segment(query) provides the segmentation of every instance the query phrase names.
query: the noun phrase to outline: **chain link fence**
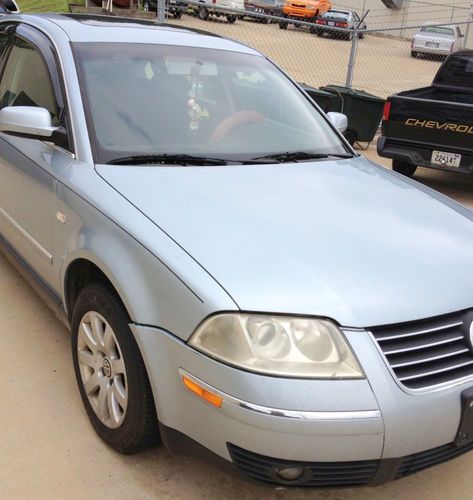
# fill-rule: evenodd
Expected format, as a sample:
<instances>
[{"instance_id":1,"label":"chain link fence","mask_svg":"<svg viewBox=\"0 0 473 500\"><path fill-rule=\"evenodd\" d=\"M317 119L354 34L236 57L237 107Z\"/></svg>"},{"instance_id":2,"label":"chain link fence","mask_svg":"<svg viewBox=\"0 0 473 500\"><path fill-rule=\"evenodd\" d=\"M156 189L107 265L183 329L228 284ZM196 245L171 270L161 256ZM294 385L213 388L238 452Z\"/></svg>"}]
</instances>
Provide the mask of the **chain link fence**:
<instances>
[{"instance_id":1,"label":"chain link fence","mask_svg":"<svg viewBox=\"0 0 473 500\"><path fill-rule=\"evenodd\" d=\"M415 34L426 29L424 23L407 25L390 25L379 22L379 28L370 26L370 17L374 21L376 12L366 10L369 0L353 0L358 3L359 21L316 17L315 13L305 12L305 21L289 17L283 10L282 3L266 3L272 8L256 7L264 4L264 0L240 0L209 0L195 1L167 0L164 22L178 26L206 31L241 42L260 51L281 67L295 80L317 88L331 84L351 86L384 98L393 93L430 84L446 54L450 53L452 42L456 51L466 45L466 37L456 37L458 29L464 36L469 30L472 22L433 24L427 27L428 33L421 33L421 46L414 45L412 41ZM126 10L113 8L113 13L156 19L160 13L164 18L165 12L157 12L158 0L139 0L145 3ZM413 4L423 9L427 6L424 2L409 1L405 7L414 10ZM452 7L459 11L461 5L452 5L441 10L450 20ZM72 10L101 12L99 7L77 8ZM368 15L360 23L363 11ZM254 11L244 10L244 5L248 9L252 5ZM452 41L447 37L450 31L453 35ZM339 10L345 6L336 4ZM148 11L143 10L143 4Z\"/></svg>"}]
</instances>

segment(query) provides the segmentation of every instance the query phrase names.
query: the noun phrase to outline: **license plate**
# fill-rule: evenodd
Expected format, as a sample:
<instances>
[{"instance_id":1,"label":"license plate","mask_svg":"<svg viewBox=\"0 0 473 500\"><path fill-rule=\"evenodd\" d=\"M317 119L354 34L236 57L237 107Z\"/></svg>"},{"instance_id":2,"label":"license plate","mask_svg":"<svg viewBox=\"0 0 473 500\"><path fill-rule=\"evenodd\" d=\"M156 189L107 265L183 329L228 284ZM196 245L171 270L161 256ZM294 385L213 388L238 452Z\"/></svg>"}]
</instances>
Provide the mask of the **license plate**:
<instances>
[{"instance_id":1,"label":"license plate","mask_svg":"<svg viewBox=\"0 0 473 500\"><path fill-rule=\"evenodd\" d=\"M330 26L335 26L335 23L333 22L328 21L330 22L326 23Z\"/></svg>"},{"instance_id":2,"label":"license plate","mask_svg":"<svg viewBox=\"0 0 473 500\"><path fill-rule=\"evenodd\" d=\"M438 48L439 47L439 43L431 42L426 42L426 47L434 48Z\"/></svg>"},{"instance_id":3,"label":"license plate","mask_svg":"<svg viewBox=\"0 0 473 500\"><path fill-rule=\"evenodd\" d=\"M461 155L453 153L443 152L434 150L432 153L431 163L435 165L446 167L460 167Z\"/></svg>"}]
</instances>

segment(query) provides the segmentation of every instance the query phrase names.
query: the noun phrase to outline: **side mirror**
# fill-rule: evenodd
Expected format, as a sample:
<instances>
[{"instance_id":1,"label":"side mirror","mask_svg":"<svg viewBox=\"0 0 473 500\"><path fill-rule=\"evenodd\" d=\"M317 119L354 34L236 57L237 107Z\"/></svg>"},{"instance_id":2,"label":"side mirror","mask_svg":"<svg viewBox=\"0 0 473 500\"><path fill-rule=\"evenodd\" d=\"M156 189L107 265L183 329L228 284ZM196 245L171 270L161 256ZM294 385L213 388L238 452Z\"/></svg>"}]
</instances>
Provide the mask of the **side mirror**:
<instances>
[{"instance_id":1,"label":"side mirror","mask_svg":"<svg viewBox=\"0 0 473 500\"><path fill-rule=\"evenodd\" d=\"M339 132L343 133L347 130L348 126L348 120L347 116L341 113L335 112L328 112L327 115L330 121Z\"/></svg>"},{"instance_id":2,"label":"side mirror","mask_svg":"<svg viewBox=\"0 0 473 500\"><path fill-rule=\"evenodd\" d=\"M53 134L58 131L61 136L62 127L52 127L51 116L47 109L33 106L9 106L0 110L0 132L15 135L22 137L31 138L42 140L50 140L52 143L57 141L53 138Z\"/></svg>"}]
</instances>

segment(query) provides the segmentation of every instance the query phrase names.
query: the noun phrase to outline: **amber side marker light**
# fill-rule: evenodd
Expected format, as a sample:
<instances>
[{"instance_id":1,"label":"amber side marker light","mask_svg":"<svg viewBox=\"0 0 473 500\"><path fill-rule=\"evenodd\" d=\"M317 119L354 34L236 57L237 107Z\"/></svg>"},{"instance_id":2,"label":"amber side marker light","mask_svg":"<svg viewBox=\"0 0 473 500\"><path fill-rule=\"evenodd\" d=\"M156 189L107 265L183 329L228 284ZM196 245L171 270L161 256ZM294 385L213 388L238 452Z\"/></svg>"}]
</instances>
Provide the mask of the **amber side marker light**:
<instances>
[{"instance_id":1,"label":"amber side marker light","mask_svg":"<svg viewBox=\"0 0 473 500\"><path fill-rule=\"evenodd\" d=\"M208 391L186 376L182 374L182 380L184 385L188 390L207 402L216 407L221 409L223 399L217 395L213 393Z\"/></svg>"}]
</instances>

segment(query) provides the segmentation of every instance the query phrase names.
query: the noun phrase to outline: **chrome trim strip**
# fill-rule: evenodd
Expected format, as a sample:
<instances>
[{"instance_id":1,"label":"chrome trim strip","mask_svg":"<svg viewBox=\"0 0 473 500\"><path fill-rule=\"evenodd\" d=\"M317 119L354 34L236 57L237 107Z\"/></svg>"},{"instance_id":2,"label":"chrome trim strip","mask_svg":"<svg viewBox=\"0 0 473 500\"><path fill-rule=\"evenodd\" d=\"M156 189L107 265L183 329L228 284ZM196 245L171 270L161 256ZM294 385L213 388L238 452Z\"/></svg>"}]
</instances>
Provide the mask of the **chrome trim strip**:
<instances>
[{"instance_id":1,"label":"chrome trim strip","mask_svg":"<svg viewBox=\"0 0 473 500\"><path fill-rule=\"evenodd\" d=\"M343 420L377 419L381 418L381 412L377 410L343 411L303 411L279 409L267 407L244 401L229 395L211 386L188 372L182 368L179 369L180 379L184 375L208 391L222 398L225 404L234 406L260 414L275 417L299 420L312 421Z\"/></svg>"},{"instance_id":2,"label":"chrome trim strip","mask_svg":"<svg viewBox=\"0 0 473 500\"><path fill-rule=\"evenodd\" d=\"M450 339L446 339L436 342L426 344L422 344L418 346L401 349L389 350L383 352L386 356L389 355L412 351L421 350L456 341L461 340L465 337L461 335Z\"/></svg>"},{"instance_id":3,"label":"chrome trim strip","mask_svg":"<svg viewBox=\"0 0 473 500\"><path fill-rule=\"evenodd\" d=\"M449 353L444 354L428 358L424 358L413 361L395 364L391 364L392 369L415 365L419 365L430 362L455 356L469 351L469 349L465 347L465 348Z\"/></svg>"},{"instance_id":4,"label":"chrome trim strip","mask_svg":"<svg viewBox=\"0 0 473 500\"><path fill-rule=\"evenodd\" d=\"M419 374L408 376L403 377L399 377L400 381L412 380L421 378L440 373L443 373L460 368L473 364L473 359L465 362L456 364L448 367L436 370L432 370L427 372L423 372Z\"/></svg>"},{"instance_id":5,"label":"chrome trim strip","mask_svg":"<svg viewBox=\"0 0 473 500\"><path fill-rule=\"evenodd\" d=\"M463 322L459 322L450 324L430 329L417 331L405 334L397 335L392 335L390 336L377 338L377 342L381 342L389 340L404 338L414 336L420 335L437 331L445 330L457 326L463 325Z\"/></svg>"},{"instance_id":6,"label":"chrome trim strip","mask_svg":"<svg viewBox=\"0 0 473 500\"><path fill-rule=\"evenodd\" d=\"M6 212L0 207L0 215L3 215L4 217L17 231L22 236L28 241L41 256L47 260L49 264L52 264L53 258L51 254L42 246L28 233L24 229Z\"/></svg>"}]
</instances>

